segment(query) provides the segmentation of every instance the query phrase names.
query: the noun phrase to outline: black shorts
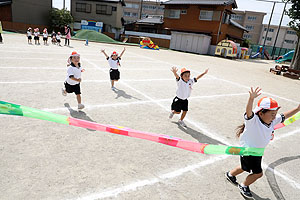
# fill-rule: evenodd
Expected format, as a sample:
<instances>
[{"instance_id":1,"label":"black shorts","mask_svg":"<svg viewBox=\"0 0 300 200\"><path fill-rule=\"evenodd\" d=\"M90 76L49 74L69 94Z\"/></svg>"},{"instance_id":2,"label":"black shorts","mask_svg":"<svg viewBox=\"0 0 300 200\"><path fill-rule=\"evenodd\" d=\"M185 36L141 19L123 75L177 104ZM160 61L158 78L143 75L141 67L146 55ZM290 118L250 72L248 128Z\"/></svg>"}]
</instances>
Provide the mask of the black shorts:
<instances>
[{"instance_id":1,"label":"black shorts","mask_svg":"<svg viewBox=\"0 0 300 200\"><path fill-rule=\"evenodd\" d=\"M177 97L176 96L173 100L171 107L171 110L173 110L177 112L181 112L181 110L184 111L188 111L188 101L187 99L183 100Z\"/></svg>"},{"instance_id":2,"label":"black shorts","mask_svg":"<svg viewBox=\"0 0 300 200\"><path fill-rule=\"evenodd\" d=\"M249 172L250 174L251 170L253 174L257 174L262 173L261 163L262 161L262 156L240 156L241 168L245 171Z\"/></svg>"},{"instance_id":3,"label":"black shorts","mask_svg":"<svg viewBox=\"0 0 300 200\"><path fill-rule=\"evenodd\" d=\"M28 36L28 40L31 40L32 38L32 36Z\"/></svg>"},{"instance_id":4,"label":"black shorts","mask_svg":"<svg viewBox=\"0 0 300 200\"><path fill-rule=\"evenodd\" d=\"M34 40L39 40L39 36L34 36Z\"/></svg>"},{"instance_id":5,"label":"black shorts","mask_svg":"<svg viewBox=\"0 0 300 200\"><path fill-rule=\"evenodd\" d=\"M43 37L43 41L47 41L49 39L47 37Z\"/></svg>"},{"instance_id":6,"label":"black shorts","mask_svg":"<svg viewBox=\"0 0 300 200\"><path fill-rule=\"evenodd\" d=\"M67 93L73 93L73 91L76 95L81 94L80 87L80 83L75 85L71 85L66 82L64 83L65 87Z\"/></svg>"},{"instance_id":7,"label":"black shorts","mask_svg":"<svg viewBox=\"0 0 300 200\"><path fill-rule=\"evenodd\" d=\"M113 80L119 80L120 78L120 73L118 69L110 69L110 79Z\"/></svg>"},{"instance_id":8,"label":"black shorts","mask_svg":"<svg viewBox=\"0 0 300 200\"><path fill-rule=\"evenodd\" d=\"M57 39L57 42L60 43L62 41L59 39Z\"/></svg>"}]
</instances>

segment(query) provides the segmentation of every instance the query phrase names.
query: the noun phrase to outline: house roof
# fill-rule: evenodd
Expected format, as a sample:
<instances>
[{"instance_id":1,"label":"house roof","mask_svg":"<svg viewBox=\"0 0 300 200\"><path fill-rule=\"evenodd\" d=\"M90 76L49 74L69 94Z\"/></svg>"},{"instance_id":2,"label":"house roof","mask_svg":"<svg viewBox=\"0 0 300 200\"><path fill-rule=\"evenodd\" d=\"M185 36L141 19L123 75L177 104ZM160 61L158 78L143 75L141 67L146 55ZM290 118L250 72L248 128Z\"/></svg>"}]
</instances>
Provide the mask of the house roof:
<instances>
[{"instance_id":1,"label":"house roof","mask_svg":"<svg viewBox=\"0 0 300 200\"><path fill-rule=\"evenodd\" d=\"M145 18L144 18L140 20L139 20L135 23L142 24L163 24L164 22L162 17L147 17Z\"/></svg>"},{"instance_id":2,"label":"house roof","mask_svg":"<svg viewBox=\"0 0 300 200\"><path fill-rule=\"evenodd\" d=\"M237 8L237 4L235 0L169 0L165 2L160 3L163 5L180 5L185 4L202 5L231 5L232 3L233 7L233 8Z\"/></svg>"},{"instance_id":3,"label":"house roof","mask_svg":"<svg viewBox=\"0 0 300 200\"><path fill-rule=\"evenodd\" d=\"M0 6L8 5L12 3L12 0L0 0Z\"/></svg>"},{"instance_id":4,"label":"house roof","mask_svg":"<svg viewBox=\"0 0 300 200\"><path fill-rule=\"evenodd\" d=\"M121 3L123 7L124 5L125 7L125 3L124 0L82 0L85 1L92 1L101 2L116 3Z\"/></svg>"},{"instance_id":5,"label":"house roof","mask_svg":"<svg viewBox=\"0 0 300 200\"><path fill-rule=\"evenodd\" d=\"M249 32L247 29L238 23L231 19L229 20L230 24L232 24L234 26L247 32Z\"/></svg>"}]
</instances>

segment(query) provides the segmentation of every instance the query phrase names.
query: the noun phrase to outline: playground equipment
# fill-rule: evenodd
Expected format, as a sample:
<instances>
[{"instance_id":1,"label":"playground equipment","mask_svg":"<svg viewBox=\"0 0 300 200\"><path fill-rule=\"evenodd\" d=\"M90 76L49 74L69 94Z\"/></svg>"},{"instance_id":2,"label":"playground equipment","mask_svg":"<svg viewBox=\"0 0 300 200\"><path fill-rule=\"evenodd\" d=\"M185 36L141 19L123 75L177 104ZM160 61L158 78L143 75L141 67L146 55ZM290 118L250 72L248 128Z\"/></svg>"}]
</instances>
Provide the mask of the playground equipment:
<instances>
[{"instance_id":1,"label":"playground equipment","mask_svg":"<svg viewBox=\"0 0 300 200\"><path fill-rule=\"evenodd\" d=\"M248 53L248 48L243 48L245 47L241 48L241 59L249 59L249 56L247 55Z\"/></svg>"},{"instance_id":2,"label":"playground equipment","mask_svg":"<svg viewBox=\"0 0 300 200\"><path fill-rule=\"evenodd\" d=\"M294 51L295 52L293 49L292 51L290 51L282 56L279 56L276 60L276 61L274 62L279 63L286 61L291 61L294 55Z\"/></svg>"},{"instance_id":3,"label":"playground equipment","mask_svg":"<svg viewBox=\"0 0 300 200\"><path fill-rule=\"evenodd\" d=\"M223 40L219 42L215 50L215 55L224 57L228 57L235 58L237 55L237 47L235 43L233 41L229 40Z\"/></svg>"},{"instance_id":4,"label":"playground equipment","mask_svg":"<svg viewBox=\"0 0 300 200\"><path fill-rule=\"evenodd\" d=\"M270 56L267 50L262 46L258 46L257 51L254 55L251 56L251 58L256 58L260 56L262 57L260 58L264 58L264 56L269 60L270 60Z\"/></svg>"},{"instance_id":5,"label":"playground equipment","mask_svg":"<svg viewBox=\"0 0 300 200\"><path fill-rule=\"evenodd\" d=\"M155 50L159 50L159 47L153 43L149 37L144 37L140 43L140 48L150 49Z\"/></svg>"}]
</instances>

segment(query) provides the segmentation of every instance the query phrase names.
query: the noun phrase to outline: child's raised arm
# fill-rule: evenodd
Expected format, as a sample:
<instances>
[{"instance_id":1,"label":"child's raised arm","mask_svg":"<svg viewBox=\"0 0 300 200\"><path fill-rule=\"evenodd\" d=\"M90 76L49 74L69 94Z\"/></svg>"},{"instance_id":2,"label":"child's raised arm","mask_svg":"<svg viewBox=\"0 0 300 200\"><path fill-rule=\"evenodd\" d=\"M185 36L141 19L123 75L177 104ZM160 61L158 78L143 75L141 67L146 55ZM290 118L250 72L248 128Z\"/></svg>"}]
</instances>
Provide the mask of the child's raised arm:
<instances>
[{"instance_id":1,"label":"child's raised arm","mask_svg":"<svg viewBox=\"0 0 300 200\"><path fill-rule=\"evenodd\" d=\"M205 72L196 77L197 81L198 80L206 74L207 74L209 69L206 69Z\"/></svg>"},{"instance_id":2,"label":"child's raised arm","mask_svg":"<svg viewBox=\"0 0 300 200\"><path fill-rule=\"evenodd\" d=\"M105 58L109 58L110 57L106 54L105 49L102 49L101 52L107 57Z\"/></svg>"},{"instance_id":3,"label":"child's raised arm","mask_svg":"<svg viewBox=\"0 0 300 200\"><path fill-rule=\"evenodd\" d=\"M124 53L126 49L125 46L119 57L121 58Z\"/></svg>"},{"instance_id":4,"label":"child's raised arm","mask_svg":"<svg viewBox=\"0 0 300 200\"><path fill-rule=\"evenodd\" d=\"M286 119L287 118L288 118L294 115L299 112L300 112L300 103L297 108L291 110L283 113Z\"/></svg>"},{"instance_id":5,"label":"child's raised arm","mask_svg":"<svg viewBox=\"0 0 300 200\"><path fill-rule=\"evenodd\" d=\"M172 67L171 70L176 78L177 79L179 79L179 77L177 73L178 69L176 67Z\"/></svg>"},{"instance_id":6,"label":"child's raised arm","mask_svg":"<svg viewBox=\"0 0 300 200\"><path fill-rule=\"evenodd\" d=\"M253 103L255 98L259 96L262 93L258 93L261 91L261 88L257 87L253 92L253 88L251 86L251 90L249 92L250 95L248 101L246 108L246 112L247 118L249 118L252 116L253 110L252 112L253 107Z\"/></svg>"}]
</instances>

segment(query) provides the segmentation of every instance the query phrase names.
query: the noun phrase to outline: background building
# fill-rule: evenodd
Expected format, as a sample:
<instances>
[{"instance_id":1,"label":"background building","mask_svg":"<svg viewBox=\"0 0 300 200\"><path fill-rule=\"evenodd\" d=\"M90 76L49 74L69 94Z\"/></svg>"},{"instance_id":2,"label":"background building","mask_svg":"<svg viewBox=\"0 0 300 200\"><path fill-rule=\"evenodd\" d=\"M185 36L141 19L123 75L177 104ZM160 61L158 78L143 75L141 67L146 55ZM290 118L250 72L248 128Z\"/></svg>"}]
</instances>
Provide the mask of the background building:
<instances>
[{"instance_id":1,"label":"background building","mask_svg":"<svg viewBox=\"0 0 300 200\"><path fill-rule=\"evenodd\" d=\"M296 47L297 41L297 36L295 31L289 27L283 26L281 26L280 29L277 40L276 45L276 47L280 48L293 49ZM273 46L275 42L276 35L278 30L278 26L272 25L270 25L265 45L268 46ZM266 34L267 29L268 25L266 24L263 25L263 30L261 31L261 35L259 44L263 45Z\"/></svg>"},{"instance_id":2,"label":"background building","mask_svg":"<svg viewBox=\"0 0 300 200\"><path fill-rule=\"evenodd\" d=\"M244 33L243 38L246 39L250 40L253 44L258 44L260 40L260 36L262 29L263 25L262 25L264 17L267 14L262 12L246 11L242 11L234 10L234 14L231 15L231 19L232 19L240 24L245 27L248 31L247 33Z\"/></svg>"},{"instance_id":3,"label":"background building","mask_svg":"<svg viewBox=\"0 0 300 200\"><path fill-rule=\"evenodd\" d=\"M3 28L7 30L19 31L23 32L23 31L27 30L28 26L37 27L41 28L49 24L49 13L52 8L52 0L41 0L37 1L27 0L0 0L0 19L2 22Z\"/></svg>"},{"instance_id":4,"label":"background building","mask_svg":"<svg viewBox=\"0 0 300 200\"><path fill-rule=\"evenodd\" d=\"M126 7L125 5L124 10L124 17L125 23L131 23L138 20L142 18L144 18L148 15L159 15L163 16L164 12L164 6L162 5L160 5L160 1L158 0L154 1L146 0L125 0Z\"/></svg>"},{"instance_id":5,"label":"background building","mask_svg":"<svg viewBox=\"0 0 300 200\"><path fill-rule=\"evenodd\" d=\"M113 38L118 39L122 31L124 21L123 16L123 7L125 4L123 0L71 0L71 13L74 19L74 27L77 27L81 22L82 19L87 21L91 20L99 22L103 22L103 32L114 33L115 37Z\"/></svg>"}]
</instances>

